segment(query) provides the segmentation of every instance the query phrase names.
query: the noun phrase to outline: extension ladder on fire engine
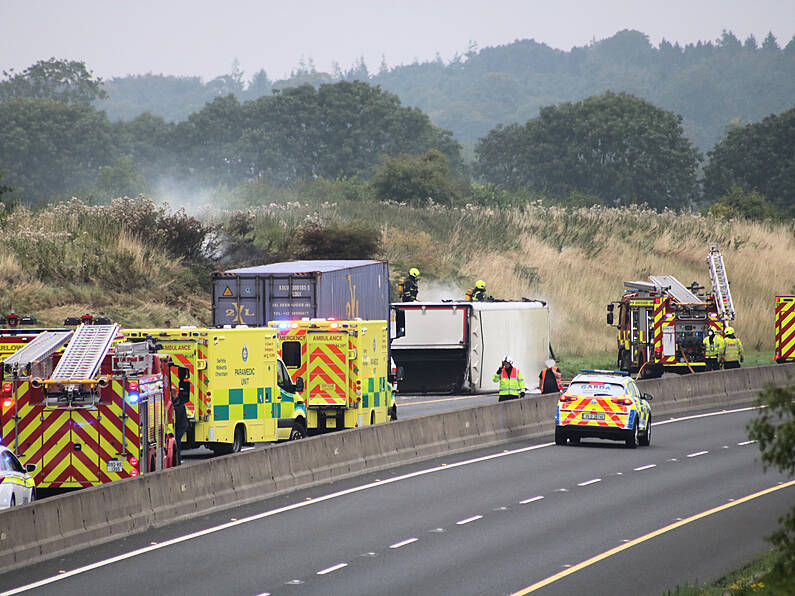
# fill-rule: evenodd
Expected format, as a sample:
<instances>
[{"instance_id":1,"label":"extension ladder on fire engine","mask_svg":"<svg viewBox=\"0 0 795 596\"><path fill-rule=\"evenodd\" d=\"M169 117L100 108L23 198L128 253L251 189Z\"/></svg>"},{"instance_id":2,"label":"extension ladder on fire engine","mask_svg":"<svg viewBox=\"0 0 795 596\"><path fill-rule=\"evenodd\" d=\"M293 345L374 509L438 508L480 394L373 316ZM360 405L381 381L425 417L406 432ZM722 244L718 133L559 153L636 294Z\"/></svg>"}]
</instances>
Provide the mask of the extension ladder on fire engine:
<instances>
[{"instance_id":1,"label":"extension ladder on fire engine","mask_svg":"<svg viewBox=\"0 0 795 596\"><path fill-rule=\"evenodd\" d=\"M83 380L96 378L102 361L109 350L120 329L119 324L109 325L88 325L82 324L76 331L54 371L51 376L52 380L66 381L71 380Z\"/></svg>"},{"instance_id":2,"label":"extension ladder on fire engine","mask_svg":"<svg viewBox=\"0 0 795 596\"><path fill-rule=\"evenodd\" d=\"M4 366L7 373L16 373L32 364L37 364L55 352L68 342L74 333L71 329L67 331L46 331L41 333L29 343L15 353L10 356L4 361Z\"/></svg>"},{"instance_id":3,"label":"extension ladder on fire engine","mask_svg":"<svg viewBox=\"0 0 795 596\"><path fill-rule=\"evenodd\" d=\"M707 259L713 292L721 318L724 322L734 319L735 313L723 259L719 250L717 244L710 244Z\"/></svg>"}]
</instances>

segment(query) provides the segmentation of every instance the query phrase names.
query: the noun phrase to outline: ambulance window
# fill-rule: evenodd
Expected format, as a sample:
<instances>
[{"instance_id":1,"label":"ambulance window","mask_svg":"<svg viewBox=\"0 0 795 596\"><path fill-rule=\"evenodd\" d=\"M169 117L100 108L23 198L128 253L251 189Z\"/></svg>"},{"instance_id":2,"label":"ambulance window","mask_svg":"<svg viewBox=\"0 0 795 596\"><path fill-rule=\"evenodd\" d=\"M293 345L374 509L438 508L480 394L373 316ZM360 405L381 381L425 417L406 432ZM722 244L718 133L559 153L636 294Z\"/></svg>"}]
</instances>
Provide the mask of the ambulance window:
<instances>
[{"instance_id":1,"label":"ambulance window","mask_svg":"<svg viewBox=\"0 0 795 596\"><path fill-rule=\"evenodd\" d=\"M279 360L278 365L277 383L280 388L287 390L292 390L292 382L289 373L282 362Z\"/></svg>"},{"instance_id":2,"label":"ambulance window","mask_svg":"<svg viewBox=\"0 0 795 596\"><path fill-rule=\"evenodd\" d=\"M301 344L297 341L287 341L282 343L282 352L283 360L286 366L292 368L297 368L301 366Z\"/></svg>"}]
</instances>

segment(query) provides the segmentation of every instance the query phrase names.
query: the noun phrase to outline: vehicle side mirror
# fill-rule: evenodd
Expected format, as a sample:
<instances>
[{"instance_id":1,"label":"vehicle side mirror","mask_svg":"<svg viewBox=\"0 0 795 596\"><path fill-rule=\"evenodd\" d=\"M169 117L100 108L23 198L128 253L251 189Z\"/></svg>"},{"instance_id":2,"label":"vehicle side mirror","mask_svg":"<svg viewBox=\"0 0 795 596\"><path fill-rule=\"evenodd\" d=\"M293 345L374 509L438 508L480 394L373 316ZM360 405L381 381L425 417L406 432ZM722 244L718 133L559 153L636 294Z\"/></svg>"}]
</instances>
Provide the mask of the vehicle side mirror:
<instances>
[{"instance_id":1,"label":"vehicle side mirror","mask_svg":"<svg viewBox=\"0 0 795 596\"><path fill-rule=\"evenodd\" d=\"M649 401L653 399L653 395L648 393L643 393L642 395L643 399Z\"/></svg>"},{"instance_id":2,"label":"vehicle side mirror","mask_svg":"<svg viewBox=\"0 0 795 596\"><path fill-rule=\"evenodd\" d=\"M403 381L404 379L404 367L400 366L396 369L395 381Z\"/></svg>"},{"instance_id":3,"label":"vehicle side mirror","mask_svg":"<svg viewBox=\"0 0 795 596\"><path fill-rule=\"evenodd\" d=\"M304 391L305 387L304 381L302 377L298 377L296 380L295 385L295 390L298 392L302 392Z\"/></svg>"},{"instance_id":4,"label":"vehicle side mirror","mask_svg":"<svg viewBox=\"0 0 795 596\"><path fill-rule=\"evenodd\" d=\"M607 324L612 326L614 322L614 316L612 312L608 312L606 318Z\"/></svg>"},{"instance_id":5,"label":"vehicle side mirror","mask_svg":"<svg viewBox=\"0 0 795 596\"><path fill-rule=\"evenodd\" d=\"M36 464L26 464L25 467L26 472L30 473L34 473L35 472L37 467Z\"/></svg>"}]
</instances>

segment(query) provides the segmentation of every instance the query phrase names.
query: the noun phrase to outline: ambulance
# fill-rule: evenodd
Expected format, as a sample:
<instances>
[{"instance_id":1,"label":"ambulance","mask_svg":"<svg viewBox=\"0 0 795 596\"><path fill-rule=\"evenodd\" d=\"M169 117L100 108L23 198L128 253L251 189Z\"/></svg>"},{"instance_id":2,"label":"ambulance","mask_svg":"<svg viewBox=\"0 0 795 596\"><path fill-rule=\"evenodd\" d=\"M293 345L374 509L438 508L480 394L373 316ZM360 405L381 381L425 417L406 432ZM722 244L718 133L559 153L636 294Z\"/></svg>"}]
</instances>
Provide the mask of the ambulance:
<instances>
[{"instance_id":1,"label":"ambulance","mask_svg":"<svg viewBox=\"0 0 795 596\"><path fill-rule=\"evenodd\" d=\"M308 430L310 434L377 424L397 417L396 407L390 373L388 322L384 320L354 320L305 319L297 321L271 321L268 326L279 334L280 352L287 369L295 376L306 379L306 398Z\"/></svg>"},{"instance_id":2,"label":"ambulance","mask_svg":"<svg viewBox=\"0 0 795 596\"><path fill-rule=\"evenodd\" d=\"M279 345L278 333L274 328L227 328L133 329L123 331L127 341L155 340L158 353L169 354L172 360L171 377L173 385L178 386L178 366L187 369L190 386L190 399L186 407L189 424L182 448L188 449L203 445L218 454L239 452L245 443L299 439L306 436L307 410L300 393L303 389L303 379L297 379L295 384L278 356Z\"/></svg>"}]
</instances>

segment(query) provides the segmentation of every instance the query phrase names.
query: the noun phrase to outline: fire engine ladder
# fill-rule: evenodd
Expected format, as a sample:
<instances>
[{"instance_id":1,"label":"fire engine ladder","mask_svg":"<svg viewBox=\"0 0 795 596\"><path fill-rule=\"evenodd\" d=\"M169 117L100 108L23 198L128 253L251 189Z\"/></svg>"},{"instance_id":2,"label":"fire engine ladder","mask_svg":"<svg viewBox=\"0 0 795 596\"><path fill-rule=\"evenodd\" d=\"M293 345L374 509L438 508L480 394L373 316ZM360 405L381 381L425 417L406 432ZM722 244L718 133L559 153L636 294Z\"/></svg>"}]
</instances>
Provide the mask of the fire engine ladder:
<instances>
[{"instance_id":1,"label":"fire engine ladder","mask_svg":"<svg viewBox=\"0 0 795 596\"><path fill-rule=\"evenodd\" d=\"M109 350L120 329L119 324L109 325L88 325L82 324L76 331L54 371L51 376L51 380L65 381L74 380L84 380L96 378L102 361Z\"/></svg>"},{"instance_id":2,"label":"fire engine ladder","mask_svg":"<svg viewBox=\"0 0 795 596\"><path fill-rule=\"evenodd\" d=\"M664 291L674 298L678 302L682 304L698 304L704 302L674 277L665 275L667 276L649 276L649 278L655 285L659 291Z\"/></svg>"},{"instance_id":3,"label":"fire engine ladder","mask_svg":"<svg viewBox=\"0 0 795 596\"><path fill-rule=\"evenodd\" d=\"M21 349L7 358L4 363L6 373L17 373L26 368L31 364L37 364L54 353L70 340L74 332L71 330L66 331L46 331L39 334L36 338Z\"/></svg>"},{"instance_id":4,"label":"fire engine ladder","mask_svg":"<svg viewBox=\"0 0 795 596\"><path fill-rule=\"evenodd\" d=\"M724 322L734 319L735 313L727 276L723 259L717 244L710 244L707 259L713 292L721 317Z\"/></svg>"}]
</instances>

